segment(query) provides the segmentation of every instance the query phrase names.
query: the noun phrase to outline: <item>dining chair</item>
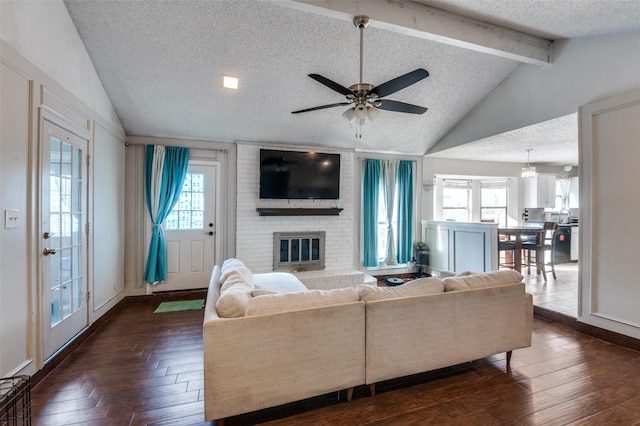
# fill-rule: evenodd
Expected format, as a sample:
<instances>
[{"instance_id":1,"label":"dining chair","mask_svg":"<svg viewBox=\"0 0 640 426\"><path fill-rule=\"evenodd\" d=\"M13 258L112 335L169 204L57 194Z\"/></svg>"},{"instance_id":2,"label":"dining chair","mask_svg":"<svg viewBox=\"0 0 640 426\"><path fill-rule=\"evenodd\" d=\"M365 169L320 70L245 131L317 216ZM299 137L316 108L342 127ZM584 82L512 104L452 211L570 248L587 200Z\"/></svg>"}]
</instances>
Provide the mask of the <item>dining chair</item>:
<instances>
[{"instance_id":1,"label":"dining chair","mask_svg":"<svg viewBox=\"0 0 640 426\"><path fill-rule=\"evenodd\" d=\"M516 244L514 239L507 235L502 235L498 234L498 268L502 267L511 269L515 269L515 254ZM481 220L487 222L495 222L491 219L489 220Z\"/></svg>"},{"instance_id":2,"label":"dining chair","mask_svg":"<svg viewBox=\"0 0 640 426\"><path fill-rule=\"evenodd\" d=\"M537 234L535 241L527 241L523 242L522 247L525 252L527 263L527 272L530 273L531 264L536 266L536 274L542 273L544 281L547 281L546 270L547 265L551 265L552 278L556 279L554 259L555 255L555 245L557 226L557 222L544 222L543 226ZM545 261L547 251L550 253L550 262L547 264Z\"/></svg>"}]
</instances>

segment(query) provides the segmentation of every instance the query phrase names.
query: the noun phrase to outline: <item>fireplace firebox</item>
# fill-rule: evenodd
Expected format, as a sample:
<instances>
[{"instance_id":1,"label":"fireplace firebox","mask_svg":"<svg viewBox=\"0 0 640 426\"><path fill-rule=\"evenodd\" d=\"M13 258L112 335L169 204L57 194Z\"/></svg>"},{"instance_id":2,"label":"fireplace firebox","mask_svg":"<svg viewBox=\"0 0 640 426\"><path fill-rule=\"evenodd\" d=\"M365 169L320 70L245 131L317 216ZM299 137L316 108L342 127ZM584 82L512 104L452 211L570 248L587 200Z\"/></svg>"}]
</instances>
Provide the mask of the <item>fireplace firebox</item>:
<instances>
[{"instance_id":1,"label":"fireplace firebox","mask_svg":"<svg viewBox=\"0 0 640 426\"><path fill-rule=\"evenodd\" d=\"M278 232L274 233L274 258L273 267L274 271L291 271L296 272L300 271L321 270L325 268L325 231L313 231L311 232Z\"/></svg>"}]
</instances>

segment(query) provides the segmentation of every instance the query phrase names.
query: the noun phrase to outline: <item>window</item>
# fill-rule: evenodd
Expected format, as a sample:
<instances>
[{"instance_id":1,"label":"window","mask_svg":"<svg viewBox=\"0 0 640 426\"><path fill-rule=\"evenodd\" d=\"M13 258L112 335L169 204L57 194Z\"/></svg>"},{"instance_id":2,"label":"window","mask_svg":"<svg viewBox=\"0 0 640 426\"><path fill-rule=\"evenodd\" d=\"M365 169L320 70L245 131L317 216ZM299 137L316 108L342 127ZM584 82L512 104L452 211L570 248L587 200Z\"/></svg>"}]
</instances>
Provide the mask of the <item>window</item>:
<instances>
[{"instance_id":1,"label":"window","mask_svg":"<svg viewBox=\"0 0 640 426\"><path fill-rule=\"evenodd\" d=\"M166 221L166 230L195 230L204 229L204 175L200 173L187 172L179 200L173 208Z\"/></svg>"},{"instance_id":2,"label":"window","mask_svg":"<svg viewBox=\"0 0 640 426\"><path fill-rule=\"evenodd\" d=\"M384 203L378 203L378 239L377 256L379 263L384 263L387 253L388 228L389 224L387 220ZM394 200L393 216L391 225L394 230L398 229L397 225L398 201L396 197ZM382 200L384 196L383 193L383 187L380 185L379 199ZM395 192L397 193L397 183Z\"/></svg>"},{"instance_id":3,"label":"window","mask_svg":"<svg viewBox=\"0 0 640 426\"><path fill-rule=\"evenodd\" d=\"M480 181L480 199L481 221L493 221L503 227L507 225L507 195L508 193L506 181Z\"/></svg>"},{"instance_id":4,"label":"window","mask_svg":"<svg viewBox=\"0 0 640 426\"><path fill-rule=\"evenodd\" d=\"M362 264L367 267L402 264L409 262L413 255L413 211L414 207L413 196L413 161L407 160L388 160L366 159L364 164L362 194L363 253Z\"/></svg>"},{"instance_id":5,"label":"window","mask_svg":"<svg viewBox=\"0 0 640 426\"><path fill-rule=\"evenodd\" d=\"M471 181L467 180L463 180L445 179L443 183L443 198L442 202L443 214L443 220L448 220L466 222L471 221L471 211L470 207L471 199Z\"/></svg>"}]
</instances>

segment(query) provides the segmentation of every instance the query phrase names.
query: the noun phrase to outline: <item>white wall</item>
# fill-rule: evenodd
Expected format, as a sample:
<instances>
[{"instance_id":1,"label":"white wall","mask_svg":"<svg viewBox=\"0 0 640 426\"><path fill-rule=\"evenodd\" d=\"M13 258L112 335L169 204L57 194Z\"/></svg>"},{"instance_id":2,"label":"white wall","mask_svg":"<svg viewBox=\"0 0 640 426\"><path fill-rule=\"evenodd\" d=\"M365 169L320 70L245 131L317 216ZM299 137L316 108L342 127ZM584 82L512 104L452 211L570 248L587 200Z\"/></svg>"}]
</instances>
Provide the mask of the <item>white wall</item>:
<instances>
[{"instance_id":1,"label":"white wall","mask_svg":"<svg viewBox=\"0 0 640 426\"><path fill-rule=\"evenodd\" d=\"M27 166L30 162L30 137L31 119L29 98L30 83L28 79L2 63L0 74L1 79L0 88L1 93L0 116L0 252L0 378L15 374L16 370L33 361L34 342L27 332L31 330L33 299L32 287L28 285L32 271L28 263L30 252L28 245L29 237L29 180L30 172ZM19 220L9 228L5 228L5 214L6 210L16 210Z\"/></svg>"},{"instance_id":2,"label":"white wall","mask_svg":"<svg viewBox=\"0 0 640 426\"><path fill-rule=\"evenodd\" d=\"M1 0L0 5L0 37L21 55L96 113L122 130L119 120L106 93L63 2L58 0L35 0L23 1Z\"/></svg>"},{"instance_id":3,"label":"white wall","mask_svg":"<svg viewBox=\"0 0 640 426\"><path fill-rule=\"evenodd\" d=\"M39 213L40 185L39 162L40 139L39 118L42 111L63 127L71 129L89 141L89 154L93 159L89 172L89 198L93 201L87 214L99 228L92 227L87 241L90 259L88 283L92 296L97 296L86 322L91 323L122 298L122 281L123 258L109 250L123 246L122 211L123 202L121 185L123 130L62 1L0 1L0 24L2 71L2 130L0 172L0 212L10 209L19 209L23 221L18 228L1 231L0 318L0 375L32 374L42 367L42 326L39 313L49 308L39 305L39 267L41 262ZM110 256L102 256L107 249ZM101 268L94 268L98 261Z\"/></svg>"},{"instance_id":4,"label":"white wall","mask_svg":"<svg viewBox=\"0 0 640 426\"><path fill-rule=\"evenodd\" d=\"M347 270L354 269L354 254L358 245L355 233L354 190L354 155L353 151L319 149L321 152L341 153L341 169L340 198L337 202L330 200L259 200L259 148L295 150L289 145L260 145L251 143L237 142L237 244L236 257L244 261L253 272L269 272L273 270L273 232L316 231L325 231L325 268L332 270ZM329 208L335 205L344 209L339 216L299 216L271 217L257 216L256 207L300 207ZM309 146L299 150L310 150Z\"/></svg>"},{"instance_id":5,"label":"white wall","mask_svg":"<svg viewBox=\"0 0 640 426\"><path fill-rule=\"evenodd\" d=\"M114 238L114 235L121 235L125 225L124 204L124 164L125 148L122 142L122 135L113 133L105 127L97 123L94 128L94 133L92 150L94 161L90 168L93 172L91 182L93 186L90 191L92 204L91 235L91 281L92 294L90 314L93 320L97 319L121 299L124 289L124 238Z\"/></svg>"},{"instance_id":6,"label":"white wall","mask_svg":"<svg viewBox=\"0 0 640 426\"><path fill-rule=\"evenodd\" d=\"M583 107L580 113L582 142L579 161L583 166L580 172L580 196L581 202L580 235L581 288L578 315L578 321L640 339L640 288L637 277L638 273L634 262L636 243L640 238L640 225L637 219L637 213L640 209L640 193L638 189L640 170L637 166L640 155L640 90L595 102Z\"/></svg>"},{"instance_id":7,"label":"white wall","mask_svg":"<svg viewBox=\"0 0 640 426\"><path fill-rule=\"evenodd\" d=\"M216 227L217 248L216 253L216 263L221 264L223 260L234 255L236 247L236 145L222 142L172 139L151 137L129 136L126 140L131 144L126 148L125 169L124 175L126 183L125 196L125 220L124 228L127 236L124 249L126 261L125 266L125 292L127 296L143 295L148 292L143 277L148 247L148 236L150 229L144 191L144 145L153 144L169 146L186 147L191 148L190 159L195 157L220 162L221 166L220 198L221 202L221 218Z\"/></svg>"},{"instance_id":8,"label":"white wall","mask_svg":"<svg viewBox=\"0 0 640 426\"><path fill-rule=\"evenodd\" d=\"M640 38L640 31L618 35L584 38L554 42L554 60L552 65L541 68L529 65L521 65L430 150L434 152L576 112L578 107L598 99L629 91L640 87Z\"/></svg>"}]
</instances>

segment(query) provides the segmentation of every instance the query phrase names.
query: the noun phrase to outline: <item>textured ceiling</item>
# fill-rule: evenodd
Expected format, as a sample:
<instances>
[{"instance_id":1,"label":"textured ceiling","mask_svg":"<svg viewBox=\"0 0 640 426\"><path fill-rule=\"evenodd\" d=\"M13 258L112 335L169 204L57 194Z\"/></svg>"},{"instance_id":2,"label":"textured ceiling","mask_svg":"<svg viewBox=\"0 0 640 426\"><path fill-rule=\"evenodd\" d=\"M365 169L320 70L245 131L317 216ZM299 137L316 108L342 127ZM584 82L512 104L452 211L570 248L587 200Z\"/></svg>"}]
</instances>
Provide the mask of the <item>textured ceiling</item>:
<instances>
[{"instance_id":1,"label":"textured ceiling","mask_svg":"<svg viewBox=\"0 0 640 426\"><path fill-rule=\"evenodd\" d=\"M420 116L382 111L379 118L363 127L363 137L359 139L341 116L346 106L294 115L290 111L344 101L344 97L308 77L309 73L318 73L344 86L357 83L359 70L359 31L347 20L291 7L288 1L100 1L66 0L66 5L99 75L128 135L151 136L231 142L238 140L288 143L302 145L353 148L362 150L422 154L431 147L520 64L513 60L448 45L376 27L375 22L364 32L364 81L376 85L421 67L429 71L430 77L394 94L388 98L428 107L428 111ZM543 37L563 38L640 29L639 13L629 13L629 2L579 0L575 1L530 1L426 0L422 3ZM240 77L240 90L232 91L220 87L224 73ZM522 147L511 161L521 161Z\"/></svg>"},{"instance_id":2,"label":"textured ceiling","mask_svg":"<svg viewBox=\"0 0 640 426\"><path fill-rule=\"evenodd\" d=\"M468 160L477 160L481 159L500 162L517 162L526 163L529 153L530 163L545 163L557 165L578 165L578 131L577 114L571 114L566 116L500 134L428 155L428 157Z\"/></svg>"},{"instance_id":3,"label":"textured ceiling","mask_svg":"<svg viewBox=\"0 0 640 426\"><path fill-rule=\"evenodd\" d=\"M639 29L640 1L636 0L414 0L414 1L466 16L471 16L477 19L552 40L556 40L627 32Z\"/></svg>"}]
</instances>

